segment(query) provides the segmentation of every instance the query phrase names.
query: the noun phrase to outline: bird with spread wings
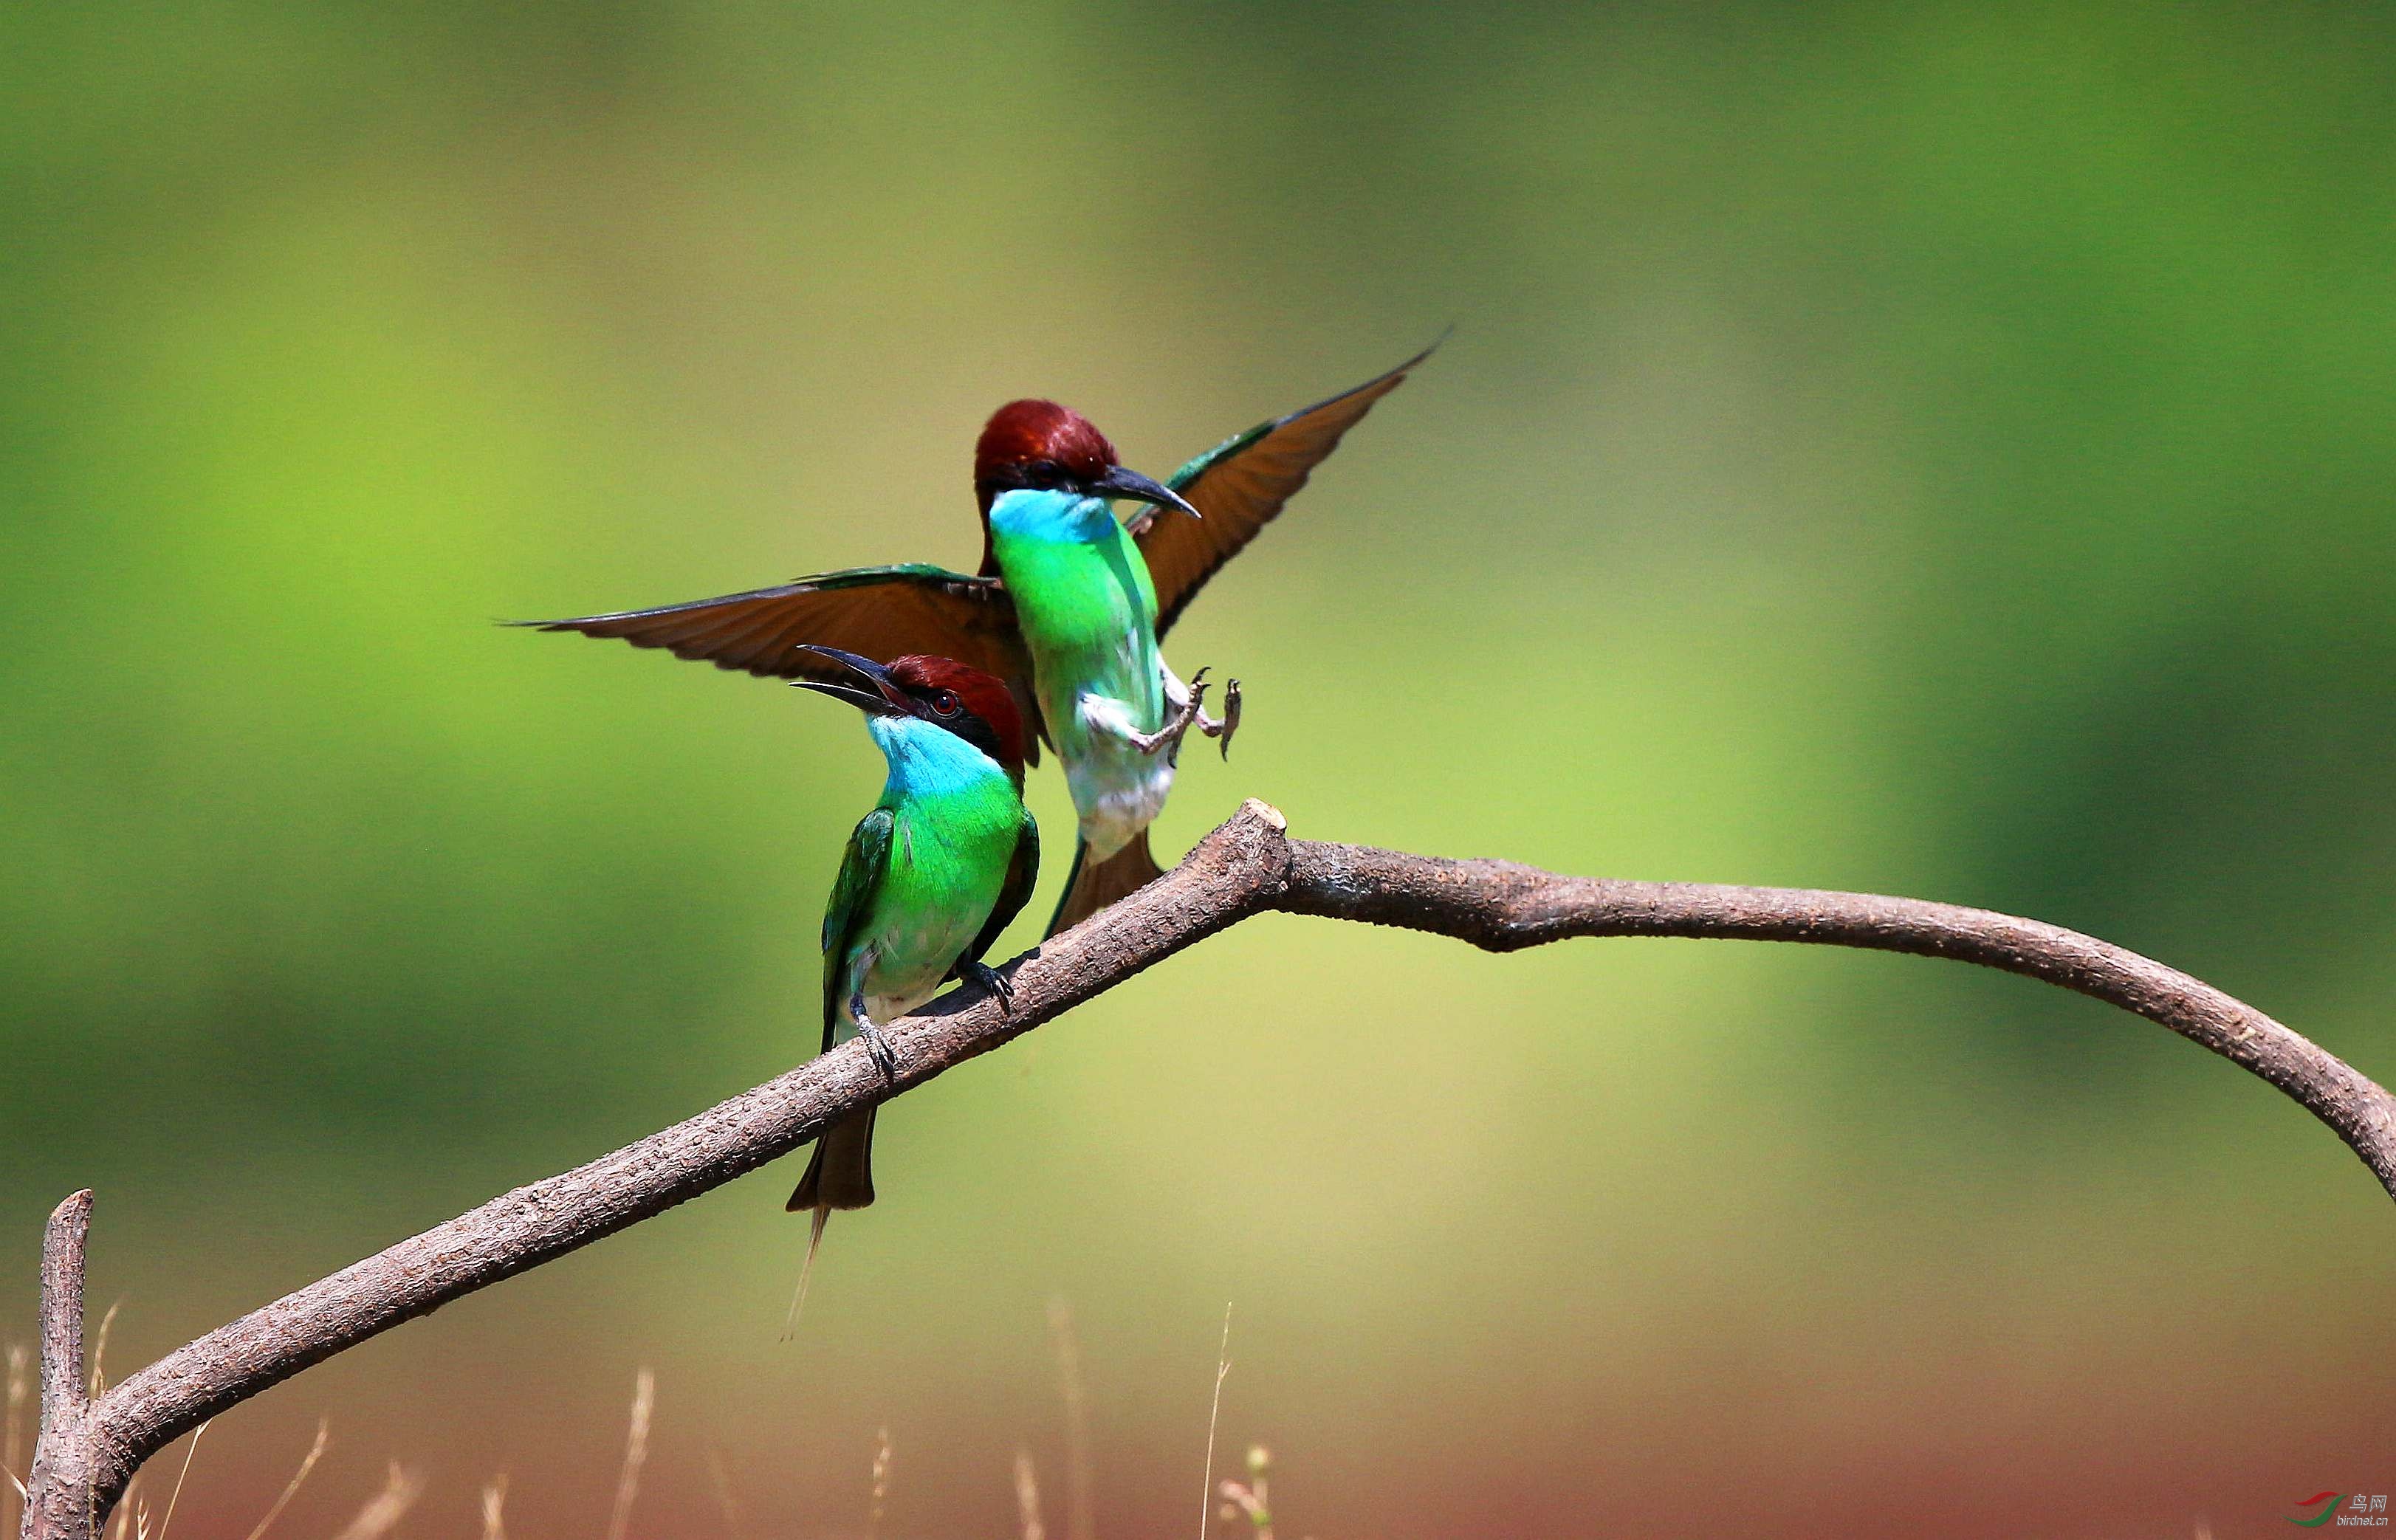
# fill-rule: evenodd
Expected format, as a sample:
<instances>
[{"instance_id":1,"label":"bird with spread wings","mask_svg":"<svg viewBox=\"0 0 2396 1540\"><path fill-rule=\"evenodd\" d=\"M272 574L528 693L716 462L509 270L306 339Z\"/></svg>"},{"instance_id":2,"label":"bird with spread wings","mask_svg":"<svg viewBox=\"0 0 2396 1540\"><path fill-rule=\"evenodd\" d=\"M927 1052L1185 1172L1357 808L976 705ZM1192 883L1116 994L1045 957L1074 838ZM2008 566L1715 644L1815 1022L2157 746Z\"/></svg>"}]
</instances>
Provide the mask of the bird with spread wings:
<instances>
[{"instance_id":1,"label":"bird with spread wings","mask_svg":"<svg viewBox=\"0 0 2396 1540\"><path fill-rule=\"evenodd\" d=\"M817 646L884 660L912 654L947 657L1007 681L1044 737L1056 738L1038 713L1034 659L1018 618L1018 604L989 548L992 493L982 488L985 551L981 571L970 575L923 563L844 569L747 591L646 609L516 624L622 641L771 679L836 678L839 669ZM1210 578L1271 522L1351 429L1431 354L1429 348L1391 371L1311 406L1267 420L1191 458L1163 484L1178 502L1200 516L1181 516L1174 506L1144 502L1125 524L1153 585L1153 631L1160 639ZM1159 874L1142 830L1132 844L1095 863L1081 850L1050 935L1075 923Z\"/></svg>"}]
</instances>

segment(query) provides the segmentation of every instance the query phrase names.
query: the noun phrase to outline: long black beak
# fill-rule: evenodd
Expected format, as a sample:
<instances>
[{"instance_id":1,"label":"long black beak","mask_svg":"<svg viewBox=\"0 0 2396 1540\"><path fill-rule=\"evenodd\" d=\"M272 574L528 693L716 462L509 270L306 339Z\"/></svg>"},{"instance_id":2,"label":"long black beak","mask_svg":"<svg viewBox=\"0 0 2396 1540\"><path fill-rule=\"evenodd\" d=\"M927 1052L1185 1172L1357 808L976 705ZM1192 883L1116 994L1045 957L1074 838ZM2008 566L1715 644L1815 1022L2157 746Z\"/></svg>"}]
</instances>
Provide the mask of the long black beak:
<instances>
[{"instance_id":1,"label":"long black beak","mask_svg":"<svg viewBox=\"0 0 2396 1540\"><path fill-rule=\"evenodd\" d=\"M1109 497L1127 498L1180 511L1194 518L1202 517L1198 511L1176 492L1140 473L1119 465L1110 468L1103 476L1091 485L1092 489Z\"/></svg>"},{"instance_id":2,"label":"long black beak","mask_svg":"<svg viewBox=\"0 0 2396 1540\"><path fill-rule=\"evenodd\" d=\"M793 650L816 654L837 662L866 682L872 688L861 688L851 684L805 678L793 680L792 684L846 701L872 715L908 714L913 710L911 701L891 679L885 667L859 655L827 646L802 644Z\"/></svg>"}]
</instances>

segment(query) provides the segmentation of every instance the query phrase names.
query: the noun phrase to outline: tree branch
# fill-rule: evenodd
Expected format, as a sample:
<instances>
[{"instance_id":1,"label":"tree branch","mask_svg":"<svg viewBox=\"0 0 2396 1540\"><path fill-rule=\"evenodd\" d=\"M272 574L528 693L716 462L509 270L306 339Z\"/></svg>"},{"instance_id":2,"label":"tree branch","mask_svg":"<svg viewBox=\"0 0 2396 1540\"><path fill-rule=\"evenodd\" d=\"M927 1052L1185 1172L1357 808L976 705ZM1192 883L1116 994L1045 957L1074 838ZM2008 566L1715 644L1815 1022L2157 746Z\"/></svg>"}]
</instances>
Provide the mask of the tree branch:
<instances>
[{"instance_id":1,"label":"tree branch","mask_svg":"<svg viewBox=\"0 0 2396 1540\"><path fill-rule=\"evenodd\" d=\"M41 1416L45 1427L80 1411L86 1400L83 1376L85 1256L93 1193L84 1188L59 1203L46 1226L40 1277L40 1361Z\"/></svg>"},{"instance_id":2,"label":"tree branch","mask_svg":"<svg viewBox=\"0 0 2396 1540\"><path fill-rule=\"evenodd\" d=\"M89 1437L89 1409L83 1377L85 1257L93 1193L86 1188L63 1200L52 1213L45 1231L40 1277L40 1352L41 1425L26 1484L20 1528L26 1539L96 1533L100 1515L93 1475L94 1440Z\"/></svg>"},{"instance_id":3,"label":"tree branch","mask_svg":"<svg viewBox=\"0 0 2396 1540\"><path fill-rule=\"evenodd\" d=\"M45 1254L44 1422L23 1533L28 1540L89 1540L138 1467L184 1431L304 1369L410 1319L655 1215L801 1147L836 1119L898 1094L1007 1042L1256 912L1279 910L1428 931L1502 952L1573 936L1665 936L1808 942L1956 958L2054 982L2154 1019L2271 1082L2338 1133L2396 1197L2396 1097L2295 1032L2190 976L2072 931L1990 912L1906 899L1848 894L1568 878L1503 862L1446 860L1287 838L1280 813L1251 801L1164 878L1011 964L1014 1007L962 988L885 1029L900 1059L898 1076L885 1082L857 1042L591 1164L515 1190L280 1299L164 1357L87 1406L80 1400L80 1260L89 1194L60 1204Z\"/></svg>"},{"instance_id":4,"label":"tree branch","mask_svg":"<svg viewBox=\"0 0 2396 1540\"><path fill-rule=\"evenodd\" d=\"M2037 978L2123 1008L2165 1027L2278 1086L2338 1134L2396 1199L2396 1097L2291 1029L2199 979L2116 946L2061 927L1991 911L1899 897L1822 891L1575 878L1502 861L1439 859L1358 846L1292 841L1287 890L1273 906L1286 910L1437 933L1501 953L1565 938L1646 936L1814 943L1958 960Z\"/></svg>"}]
</instances>

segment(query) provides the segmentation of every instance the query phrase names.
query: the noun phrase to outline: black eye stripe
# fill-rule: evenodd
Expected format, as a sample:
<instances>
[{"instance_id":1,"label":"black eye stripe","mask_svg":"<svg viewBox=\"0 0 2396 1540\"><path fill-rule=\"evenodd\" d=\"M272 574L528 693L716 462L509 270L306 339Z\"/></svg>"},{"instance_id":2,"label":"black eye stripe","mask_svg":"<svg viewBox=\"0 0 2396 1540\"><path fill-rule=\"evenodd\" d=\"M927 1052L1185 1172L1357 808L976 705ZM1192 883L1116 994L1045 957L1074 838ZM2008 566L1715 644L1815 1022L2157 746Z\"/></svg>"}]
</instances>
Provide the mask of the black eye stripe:
<instances>
[{"instance_id":1,"label":"black eye stripe","mask_svg":"<svg viewBox=\"0 0 2396 1540\"><path fill-rule=\"evenodd\" d=\"M1016 489L1043 490L1083 490L1082 479L1059 462L1045 460L1002 467L976 484L990 495Z\"/></svg>"}]
</instances>

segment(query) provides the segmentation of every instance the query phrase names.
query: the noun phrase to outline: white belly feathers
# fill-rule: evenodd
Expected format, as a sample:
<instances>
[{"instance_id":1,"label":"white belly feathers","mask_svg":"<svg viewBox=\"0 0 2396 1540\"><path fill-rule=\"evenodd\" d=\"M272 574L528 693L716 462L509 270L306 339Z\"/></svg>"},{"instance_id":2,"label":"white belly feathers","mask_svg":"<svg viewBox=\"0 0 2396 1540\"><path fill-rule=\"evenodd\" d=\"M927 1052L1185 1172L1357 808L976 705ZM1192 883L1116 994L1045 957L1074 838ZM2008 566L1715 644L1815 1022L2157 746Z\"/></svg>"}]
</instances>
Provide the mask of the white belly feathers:
<instances>
[{"instance_id":1,"label":"white belly feathers","mask_svg":"<svg viewBox=\"0 0 2396 1540\"><path fill-rule=\"evenodd\" d=\"M1126 741L1124 735L1138 728L1129 705L1111 697L1085 694L1079 697L1078 712L1090 738L1088 752L1066 763L1067 779L1079 817L1079 832L1095 860L1103 860L1123 848L1159 816L1171 790L1175 773L1173 750L1146 754Z\"/></svg>"}]
</instances>

